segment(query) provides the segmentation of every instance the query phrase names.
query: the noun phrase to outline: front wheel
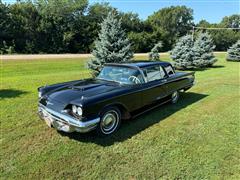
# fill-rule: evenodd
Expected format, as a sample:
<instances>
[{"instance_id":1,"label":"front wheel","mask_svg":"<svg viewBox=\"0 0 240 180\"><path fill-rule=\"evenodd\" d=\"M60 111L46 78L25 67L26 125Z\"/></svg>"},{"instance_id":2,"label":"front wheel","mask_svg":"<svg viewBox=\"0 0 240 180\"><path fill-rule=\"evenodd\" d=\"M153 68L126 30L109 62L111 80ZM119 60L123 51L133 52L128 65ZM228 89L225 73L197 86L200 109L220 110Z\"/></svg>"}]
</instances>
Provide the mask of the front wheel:
<instances>
[{"instance_id":1,"label":"front wheel","mask_svg":"<svg viewBox=\"0 0 240 180\"><path fill-rule=\"evenodd\" d=\"M118 108L112 107L107 109L102 113L100 123L98 125L97 129L97 133L104 136L107 135L113 134L119 127L121 123L121 113Z\"/></svg>"},{"instance_id":2,"label":"front wheel","mask_svg":"<svg viewBox=\"0 0 240 180\"><path fill-rule=\"evenodd\" d=\"M177 102L179 98L179 93L180 92L176 91L172 93L171 97L171 101L173 104L177 103Z\"/></svg>"}]
</instances>

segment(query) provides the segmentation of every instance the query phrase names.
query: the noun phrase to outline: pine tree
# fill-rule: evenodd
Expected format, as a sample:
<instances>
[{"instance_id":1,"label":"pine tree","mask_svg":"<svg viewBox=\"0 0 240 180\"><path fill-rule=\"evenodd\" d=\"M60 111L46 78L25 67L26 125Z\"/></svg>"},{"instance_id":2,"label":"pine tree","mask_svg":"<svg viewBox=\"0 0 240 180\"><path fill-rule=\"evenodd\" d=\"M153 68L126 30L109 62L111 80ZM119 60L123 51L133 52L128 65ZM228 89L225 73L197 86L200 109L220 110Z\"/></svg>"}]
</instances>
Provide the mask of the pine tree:
<instances>
[{"instance_id":1,"label":"pine tree","mask_svg":"<svg viewBox=\"0 0 240 180\"><path fill-rule=\"evenodd\" d=\"M93 51L92 50L92 54L94 57L88 63L88 68L93 71L94 76L98 74L105 63L116 62L118 62L116 63L128 61L133 57L133 53L131 50L131 45L124 31L121 26L121 22L122 21L117 18L117 14L115 12L111 11L108 15L106 19L102 22L99 37L95 42L95 47Z\"/></svg>"},{"instance_id":2,"label":"pine tree","mask_svg":"<svg viewBox=\"0 0 240 180\"><path fill-rule=\"evenodd\" d=\"M157 42L159 43L155 44L153 48L152 48L150 53L149 54L149 60L155 61L160 60L160 56L159 53L161 48L163 47L162 42Z\"/></svg>"},{"instance_id":3,"label":"pine tree","mask_svg":"<svg viewBox=\"0 0 240 180\"><path fill-rule=\"evenodd\" d=\"M194 44L193 50L194 52L194 59L193 63L195 67L209 67L213 65L217 60L214 55L213 52L215 46L213 43L211 36L207 33L200 33L197 38Z\"/></svg>"},{"instance_id":4,"label":"pine tree","mask_svg":"<svg viewBox=\"0 0 240 180\"><path fill-rule=\"evenodd\" d=\"M239 40L229 48L227 52L228 53L227 58L227 60L232 61L240 61L240 40Z\"/></svg>"},{"instance_id":5,"label":"pine tree","mask_svg":"<svg viewBox=\"0 0 240 180\"><path fill-rule=\"evenodd\" d=\"M193 67L193 63L194 53L192 49L193 47L193 43L191 35L188 35L181 37L177 43L176 44L172 51L170 52L171 58L175 61L174 66L175 64L176 68L185 69L191 68Z\"/></svg>"}]
</instances>

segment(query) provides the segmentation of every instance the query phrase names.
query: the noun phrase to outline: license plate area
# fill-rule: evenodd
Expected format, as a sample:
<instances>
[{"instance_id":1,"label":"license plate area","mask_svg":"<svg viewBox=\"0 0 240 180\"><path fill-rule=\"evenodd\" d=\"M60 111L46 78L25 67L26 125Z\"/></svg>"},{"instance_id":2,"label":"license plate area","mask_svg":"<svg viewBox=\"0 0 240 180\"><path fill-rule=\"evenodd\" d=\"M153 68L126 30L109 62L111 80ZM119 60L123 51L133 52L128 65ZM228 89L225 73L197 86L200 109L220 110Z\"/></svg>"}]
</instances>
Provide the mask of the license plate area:
<instances>
[{"instance_id":1,"label":"license plate area","mask_svg":"<svg viewBox=\"0 0 240 180\"><path fill-rule=\"evenodd\" d=\"M49 112L42 108L40 110L42 119L44 120L47 125L47 126L52 127L60 131L69 132L73 132L74 130L75 129L68 124L68 123L61 120L56 117L55 117L49 113Z\"/></svg>"},{"instance_id":2,"label":"license plate area","mask_svg":"<svg viewBox=\"0 0 240 180\"><path fill-rule=\"evenodd\" d=\"M44 119L46 124L47 124L48 127L52 127L52 121L49 117L45 117Z\"/></svg>"},{"instance_id":3,"label":"license plate area","mask_svg":"<svg viewBox=\"0 0 240 180\"><path fill-rule=\"evenodd\" d=\"M45 120L45 123L50 127L52 127L52 121L51 117L46 111L42 111L44 120Z\"/></svg>"}]
</instances>

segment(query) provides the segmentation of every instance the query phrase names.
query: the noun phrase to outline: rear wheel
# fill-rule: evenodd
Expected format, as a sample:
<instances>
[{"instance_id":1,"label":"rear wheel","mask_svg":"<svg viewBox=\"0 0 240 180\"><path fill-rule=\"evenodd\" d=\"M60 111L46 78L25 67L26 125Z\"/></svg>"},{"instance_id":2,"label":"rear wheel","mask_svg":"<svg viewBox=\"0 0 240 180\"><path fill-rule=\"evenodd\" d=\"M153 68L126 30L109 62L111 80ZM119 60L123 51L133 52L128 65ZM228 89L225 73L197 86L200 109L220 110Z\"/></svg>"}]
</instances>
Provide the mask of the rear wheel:
<instances>
[{"instance_id":1,"label":"rear wheel","mask_svg":"<svg viewBox=\"0 0 240 180\"><path fill-rule=\"evenodd\" d=\"M177 102L179 98L179 93L180 92L176 91L172 93L171 97L171 101L173 104L177 103Z\"/></svg>"},{"instance_id":2,"label":"rear wheel","mask_svg":"<svg viewBox=\"0 0 240 180\"><path fill-rule=\"evenodd\" d=\"M103 113L102 112L100 123L98 124L97 131L98 134L106 136L107 135L113 134L119 127L121 123L121 113L119 109L114 107L106 109Z\"/></svg>"}]
</instances>

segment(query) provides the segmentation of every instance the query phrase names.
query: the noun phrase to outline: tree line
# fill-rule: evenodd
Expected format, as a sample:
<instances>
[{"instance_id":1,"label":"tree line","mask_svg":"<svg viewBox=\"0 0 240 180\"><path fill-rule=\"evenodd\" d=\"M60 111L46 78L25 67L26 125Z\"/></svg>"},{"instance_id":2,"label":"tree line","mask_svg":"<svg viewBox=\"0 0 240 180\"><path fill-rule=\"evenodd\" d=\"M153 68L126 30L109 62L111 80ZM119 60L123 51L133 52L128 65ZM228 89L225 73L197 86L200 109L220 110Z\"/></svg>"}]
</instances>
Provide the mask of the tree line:
<instances>
[{"instance_id":1,"label":"tree line","mask_svg":"<svg viewBox=\"0 0 240 180\"><path fill-rule=\"evenodd\" d=\"M133 52L149 52L160 40L162 43L161 51L167 51L171 50L179 37L190 34L193 26L210 27L228 27L233 28L240 27L240 15L236 14L231 16L224 17L220 23L212 24L204 20L200 21L197 25L193 23L193 10L185 6L174 6L163 8L155 12L145 20L141 20L137 14L130 12L126 13L118 11L116 8L112 7L107 3L97 3L89 5L88 0L46 0L24 1L18 1L13 4L5 4L0 0L0 53L88 53L92 51L94 46L94 42L97 37L100 30L100 24L107 16L110 11L115 11L122 23L122 27L126 33L128 38L131 43L131 48ZM221 51L225 51L240 38L240 30L209 30L208 32L211 36L216 46L214 50Z\"/></svg>"},{"instance_id":2,"label":"tree line","mask_svg":"<svg viewBox=\"0 0 240 180\"><path fill-rule=\"evenodd\" d=\"M101 24L101 29L98 35L98 38L94 41L95 46L92 52L93 58L89 59L87 63L87 67L92 71L93 76L97 76L103 68L104 64L109 63L113 63L128 62L132 60L134 54L131 48L131 44L125 32L122 27L122 23L120 19L118 19L116 12L111 11ZM190 69L199 69L212 67L217 60L213 52L215 46L211 37L207 32L200 32L195 39L192 35L185 35L179 38L173 49L170 52L171 57L174 62L171 64L177 69L183 69L181 70ZM161 41L157 42L149 53L149 61L160 61L160 56L159 52L164 47ZM240 52L237 45L233 45L228 51L228 59L234 60L237 56L237 50L240 54Z\"/></svg>"}]
</instances>

